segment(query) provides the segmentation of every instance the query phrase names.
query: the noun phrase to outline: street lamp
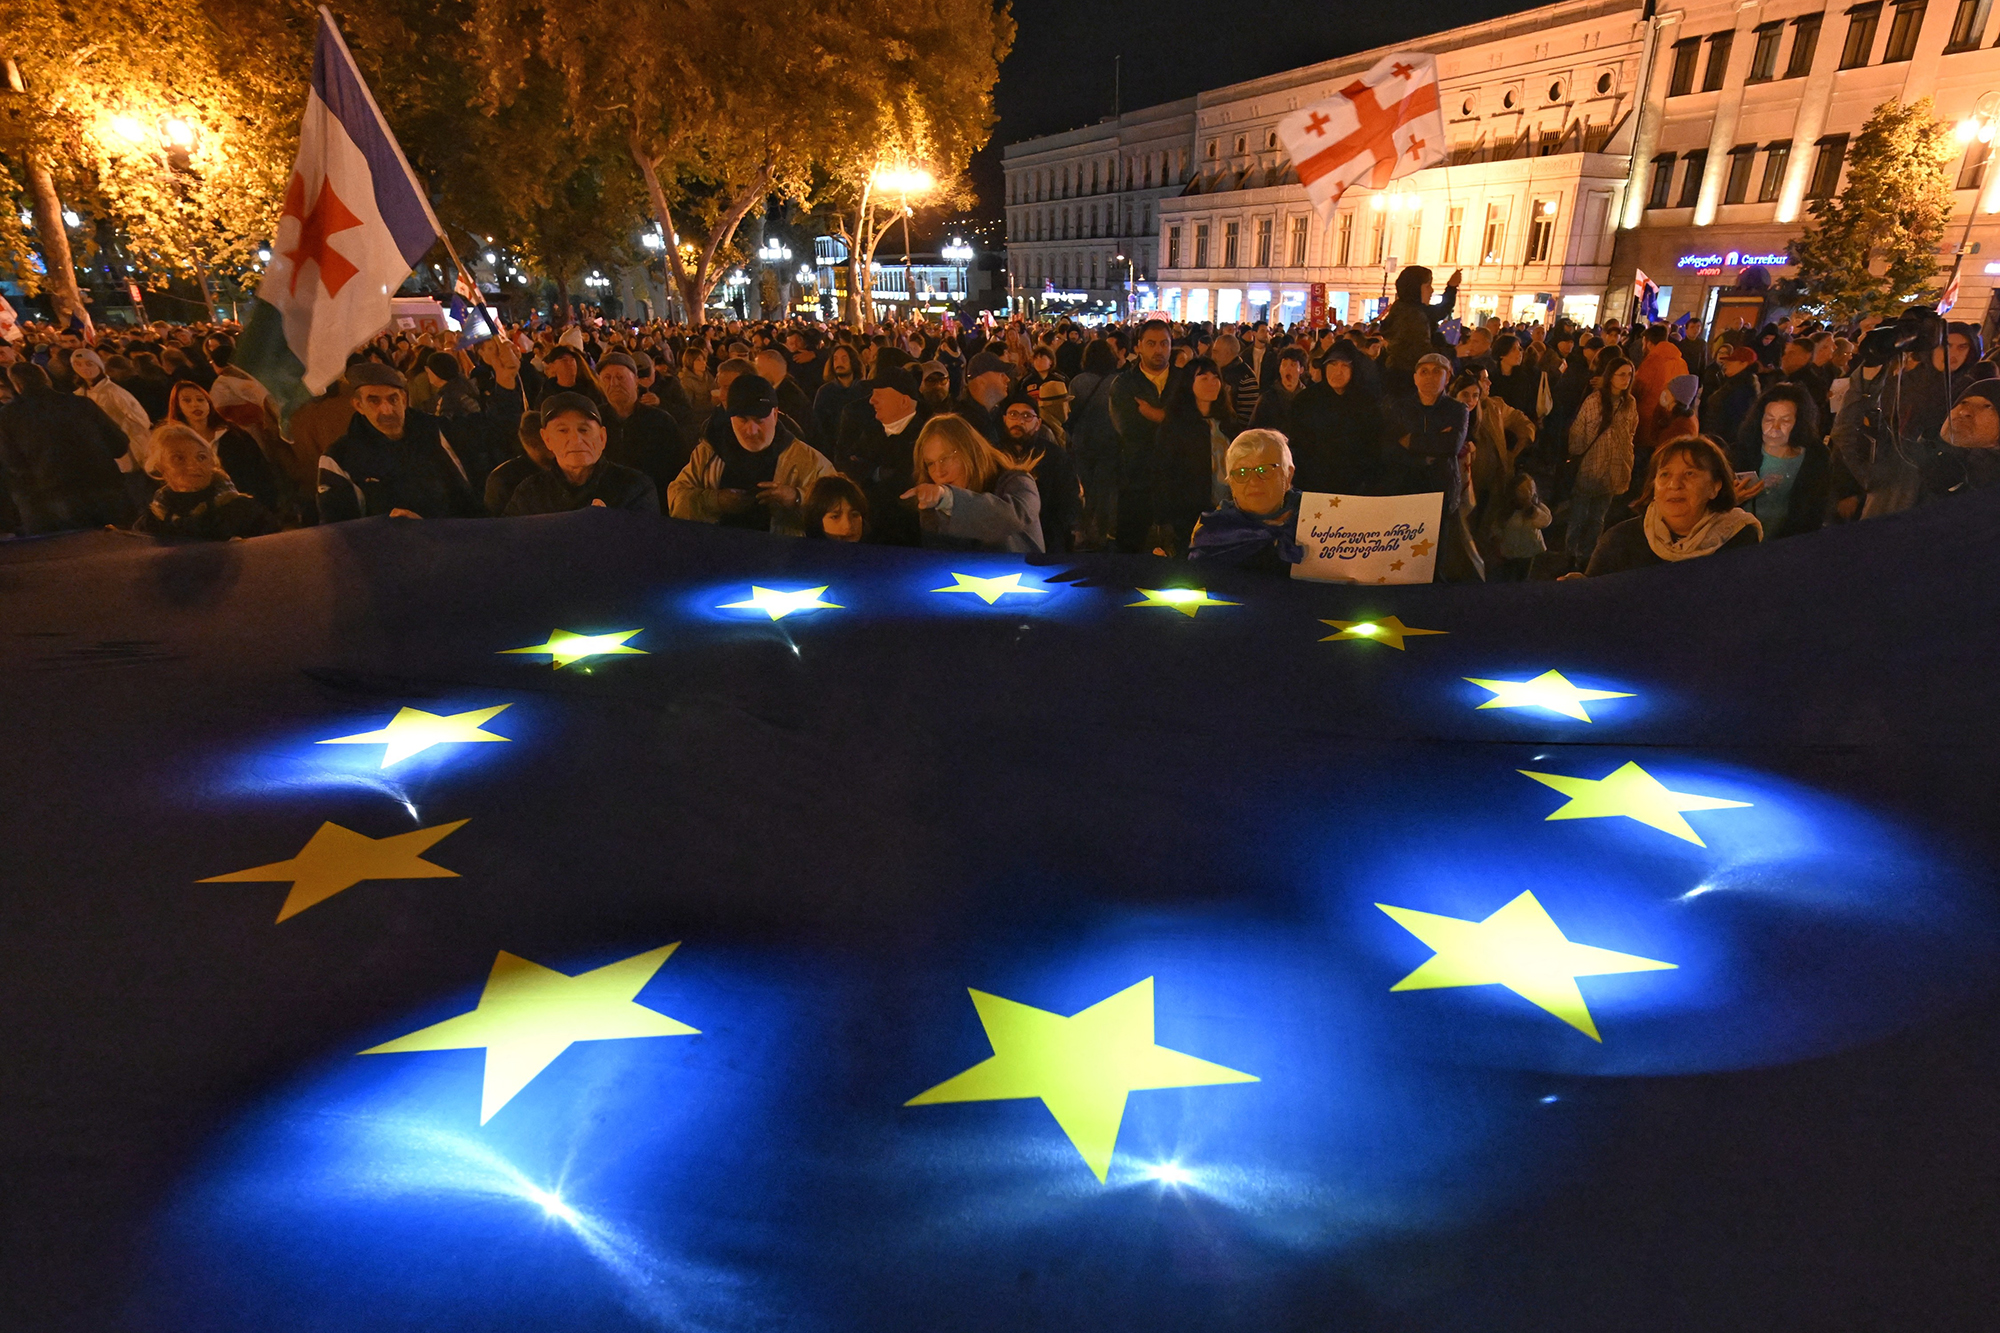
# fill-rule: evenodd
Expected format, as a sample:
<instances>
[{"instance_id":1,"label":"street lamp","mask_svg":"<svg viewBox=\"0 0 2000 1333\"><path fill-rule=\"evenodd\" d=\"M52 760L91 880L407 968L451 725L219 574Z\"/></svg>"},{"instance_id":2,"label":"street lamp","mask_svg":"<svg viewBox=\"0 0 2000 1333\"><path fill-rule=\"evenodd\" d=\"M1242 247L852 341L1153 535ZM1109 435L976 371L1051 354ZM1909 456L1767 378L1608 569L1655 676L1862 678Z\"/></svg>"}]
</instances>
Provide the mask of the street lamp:
<instances>
[{"instance_id":1,"label":"street lamp","mask_svg":"<svg viewBox=\"0 0 2000 1333\"><path fill-rule=\"evenodd\" d=\"M894 192L900 196L903 227L903 264L906 283L907 313L913 313L915 305L915 284L910 262L910 244L909 221L912 211L909 201L912 195L922 196L935 188L936 182L932 173L920 167L901 165L878 167L871 177L872 184L879 190Z\"/></svg>"},{"instance_id":2,"label":"street lamp","mask_svg":"<svg viewBox=\"0 0 2000 1333\"><path fill-rule=\"evenodd\" d=\"M1959 122L1955 130L1957 139L1968 146L1975 141L1990 147L2000 122L2000 91L1989 91L1979 98L1971 114ZM1952 267L1945 289L1946 293L1953 293L1956 289L1965 256L1968 252L1972 225L1978 211L1978 199L1976 195L1960 242L1956 250Z\"/></svg>"},{"instance_id":3,"label":"street lamp","mask_svg":"<svg viewBox=\"0 0 2000 1333\"><path fill-rule=\"evenodd\" d=\"M149 157L160 165L169 182L175 186L177 196L185 203L186 191L180 172L196 173L189 159L199 144L201 132L196 124L179 115L163 115L155 128L128 112L109 116L107 123L111 133L131 150ZM190 256L206 304L212 314L216 308L216 300L209 276L199 257L190 250Z\"/></svg>"}]
</instances>

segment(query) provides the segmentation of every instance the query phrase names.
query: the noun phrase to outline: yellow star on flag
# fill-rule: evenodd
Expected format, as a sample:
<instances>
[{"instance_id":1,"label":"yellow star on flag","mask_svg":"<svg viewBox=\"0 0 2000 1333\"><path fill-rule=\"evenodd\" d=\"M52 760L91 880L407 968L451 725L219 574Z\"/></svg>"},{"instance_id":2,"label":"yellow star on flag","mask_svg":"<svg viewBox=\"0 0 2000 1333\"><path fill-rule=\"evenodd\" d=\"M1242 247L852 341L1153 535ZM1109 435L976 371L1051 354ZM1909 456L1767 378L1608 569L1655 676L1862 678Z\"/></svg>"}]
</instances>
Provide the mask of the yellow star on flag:
<instances>
[{"instance_id":1,"label":"yellow star on flag","mask_svg":"<svg viewBox=\"0 0 2000 1333\"><path fill-rule=\"evenodd\" d=\"M1628 692L1616 692L1581 688L1571 683L1556 670L1550 670L1527 681L1513 681L1466 678L1469 682L1491 691L1494 697L1478 705L1478 709L1530 707L1539 707L1586 722L1593 721L1581 705L1587 701L1636 696Z\"/></svg>"},{"instance_id":2,"label":"yellow star on flag","mask_svg":"<svg viewBox=\"0 0 2000 1333\"><path fill-rule=\"evenodd\" d=\"M290 881L293 885L276 918L278 923L364 880L458 877L456 873L421 858L425 851L469 821L461 820L375 840L331 822L324 822L294 858L204 879L198 883Z\"/></svg>"},{"instance_id":3,"label":"yellow star on flag","mask_svg":"<svg viewBox=\"0 0 2000 1333\"><path fill-rule=\"evenodd\" d=\"M905 1106L1030 1098L1041 1099L1101 1184L1106 1180L1128 1095L1132 1091L1257 1082L1257 1077L1154 1044L1154 981L1150 977L1069 1017L975 990L969 992L995 1055L905 1102Z\"/></svg>"},{"instance_id":4,"label":"yellow star on flag","mask_svg":"<svg viewBox=\"0 0 2000 1333\"><path fill-rule=\"evenodd\" d=\"M1435 955L1390 988L1394 991L1500 984L1597 1041L1602 1040L1574 978L1673 969L1678 965L1572 942L1566 938L1530 890L1525 891L1484 920L1476 922L1377 903L1379 908L1434 951Z\"/></svg>"},{"instance_id":5,"label":"yellow star on flag","mask_svg":"<svg viewBox=\"0 0 2000 1333\"><path fill-rule=\"evenodd\" d=\"M597 655L629 654L644 655L646 651L626 646L626 641L643 631L638 630L592 635L583 635L564 630L554 630L546 642L539 645L500 651L500 655L521 654L549 654L557 669Z\"/></svg>"},{"instance_id":6,"label":"yellow star on flag","mask_svg":"<svg viewBox=\"0 0 2000 1333\"><path fill-rule=\"evenodd\" d=\"M1449 632L1408 627L1394 615L1369 621L1322 620L1322 623L1336 628L1340 632L1323 638L1320 642L1360 639L1372 640L1400 650L1405 650L1405 637L1412 636L1442 635Z\"/></svg>"},{"instance_id":7,"label":"yellow star on flag","mask_svg":"<svg viewBox=\"0 0 2000 1333\"><path fill-rule=\"evenodd\" d=\"M1752 803L1671 791L1634 762L1629 761L1600 780L1516 770L1570 798L1568 802L1546 817L1548 821L1625 816L1699 846L1706 846L1681 813L1747 807Z\"/></svg>"},{"instance_id":8,"label":"yellow star on flag","mask_svg":"<svg viewBox=\"0 0 2000 1333\"><path fill-rule=\"evenodd\" d=\"M511 705L505 704L490 708L449 715L438 715L416 708L402 707L386 727L376 731L319 741L318 744L386 744L386 749L381 767L386 769L435 745L468 742L503 742L511 739L482 729L482 725Z\"/></svg>"},{"instance_id":9,"label":"yellow star on flag","mask_svg":"<svg viewBox=\"0 0 2000 1333\"><path fill-rule=\"evenodd\" d=\"M635 1002L635 998L676 948L676 943L572 976L500 950L475 1009L360 1053L373 1054L484 1048L485 1054L481 1115L482 1125L575 1042L695 1034L698 1030Z\"/></svg>"},{"instance_id":10,"label":"yellow star on flag","mask_svg":"<svg viewBox=\"0 0 2000 1333\"><path fill-rule=\"evenodd\" d=\"M1142 595L1142 602L1126 604L1130 607L1161 606L1173 609L1191 618L1195 617L1199 609L1205 606L1239 605L1239 603L1210 598L1204 589L1173 588L1160 590L1137 589Z\"/></svg>"},{"instance_id":11,"label":"yellow star on flag","mask_svg":"<svg viewBox=\"0 0 2000 1333\"><path fill-rule=\"evenodd\" d=\"M1020 586L1021 575L1017 573L991 578L976 577L954 572L950 575L956 580L953 586L935 589L931 591L942 593L968 592L977 595L990 605L998 601L1001 596L1010 593L1047 595L1047 588Z\"/></svg>"},{"instance_id":12,"label":"yellow star on flag","mask_svg":"<svg viewBox=\"0 0 2000 1333\"><path fill-rule=\"evenodd\" d=\"M840 609L839 605L821 599L819 595L827 591L827 586L789 592L774 590L753 585L750 599L720 605L720 609L744 609L765 611L773 622L795 612L819 608Z\"/></svg>"}]
</instances>

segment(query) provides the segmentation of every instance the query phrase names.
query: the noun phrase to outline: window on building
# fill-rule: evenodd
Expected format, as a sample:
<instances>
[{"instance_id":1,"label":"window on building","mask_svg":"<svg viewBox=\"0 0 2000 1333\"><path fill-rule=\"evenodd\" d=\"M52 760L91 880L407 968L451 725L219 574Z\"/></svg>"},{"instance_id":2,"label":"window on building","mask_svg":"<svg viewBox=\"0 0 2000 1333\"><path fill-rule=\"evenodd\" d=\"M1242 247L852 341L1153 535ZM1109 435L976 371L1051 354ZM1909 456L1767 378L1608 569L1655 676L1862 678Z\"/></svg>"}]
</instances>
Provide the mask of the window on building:
<instances>
[{"instance_id":1,"label":"window on building","mask_svg":"<svg viewBox=\"0 0 2000 1333\"><path fill-rule=\"evenodd\" d=\"M1896 4L1883 56L1883 63L1909 61L1914 55L1925 9L1924 0Z\"/></svg>"},{"instance_id":2,"label":"window on building","mask_svg":"<svg viewBox=\"0 0 2000 1333\"><path fill-rule=\"evenodd\" d=\"M1270 268L1272 255L1273 219L1260 217L1257 221L1255 264L1258 268Z\"/></svg>"},{"instance_id":3,"label":"window on building","mask_svg":"<svg viewBox=\"0 0 2000 1333\"><path fill-rule=\"evenodd\" d=\"M1370 233L1369 263L1378 266L1383 263L1386 255L1387 211L1374 212Z\"/></svg>"},{"instance_id":4,"label":"window on building","mask_svg":"<svg viewBox=\"0 0 2000 1333\"><path fill-rule=\"evenodd\" d=\"M1239 243L1240 225L1238 221L1230 220L1225 223L1224 232L1222 266L1226 268L1236 268L1239 262Z\"/></svg>"},{"instance_id":5,"label":"window on building","mask_svg":"<svg viewBox=\"0 0 2000 1333\"><path fill-rule=\"evenodd\" d=\"M1532 203L1527 249L1525 262L1532 264L1545 264L1549 261L1552 250L1556 220L1557 202L1552 199L1539 199Z\"/></svg>"},{"instance_id":6,"label":"window on building","mask_svg":"<svg viewBox=\"0 0 2000 1333\"><path fill-rule=\"evenodd\" d=\"M1755 144L1733 146L1729 152L1729 163L1722 202L1726 204L1740 204L1746 200L1757 148Z\"/></svg>"},{"instance_id":7,"label":"window on building","mask_svg":"<svg viewBox=\"0 0 2000 1333\"><path fill-rule=\"evenodd\" d=\"M1465 211L1463 206L1453 206L1448 209L1443 248L1440 259L1443 264L1454 265L1458 263Z\"/></svg>"},{"instance_id":8,"label":"window on building","mask_svg":"<svg viewBox=\"0 0 2000 1333\"><path fill-rule=\"evenodd\" d=\"M1404 241L1404 249L1400 258L1402 263L1409 264L1417 262L1421 238L1422 222L1422 213L1413 211L1409 218Z\"/></svg>"},{"instance_id":9,"label":"window on building","mask_svg":"<svg viewBox=\"0 0 2000 1333\"><path fill-rule=\"evenodd\" d=\"M1180 268L1181 248L1181 227L1172 226L1167 229L1166 261L1165 268L1176 269Z\"/></svg>"},{"instance_id":10,"label":"window on building","mask_svg":"<svg viewBox=\"0 0 2000 1333\"><path fill-rule=\"evenodd\" d=\"M1093 290L1099 287L1100 263L1100 256L1093 255L1090 260L1090 286Z\"/></svg>"},{"instance_id":11,"label":"window on building","mask_svg":"<svg viewBox=\"0 0 2000 1333\"><path fill-rule=\"evenodd\" d=\"M1697 203L1706 164L1707 150L1696 150L1685 155L1681 188L1676 207L1694 207Z\"/></svg>"},{"instance_id":12,"label":"window on building","mask_svg":"<svg viewBox=\"0 0 2000 1333\"><path fill-rule=\"evenodd\" d=\"M1975 138L1968 145L1958 178L1956 188L1960 190L1978 190L1983 186L1984 173L1991 151L1991 143Z\"/></svg>"},{"instance_id":13,"label":"window on building","mask_svg":"<svg viewBox=\"0 0 2000 1333\"><path fill-rule=\"evenodd\" d=\"M1955 14L1952 29L1945 49L1946 53L1973 50L1980 46L1988 18L1990 0L1959 0Z\"/></svg>"},{"instance_id":14,"label":"window on building","mask_svg":"<svg viewBox=\"0 0 2000 1333\"><path fill-rule=\"evenodd\" d=\"M1759 204L1777 202L1782 191L1791 145L1790 141L1775 141L1765 146L1765 163L1757 196Z\"/></svg>"},{"instance_id":15,"label":"window on building","mask_svg":"<svg viewBox=\"0 0 2000 1333\"><path fill-rule=\"evenodd\" d=\"M1195 225L1193 265L1195 269L1207 269L1209 261L1209 224L1199 223Z\"/></svg>"},{"instance_id":16,"label":"window on building","mask_svg":"<svg viewBox=\"0 0 2000 1333\"><path fill-rule=\"evenodd\" d=\"M1751 83L1769 81L1776 77L1778 55L1784 27L1783 21L1759 25L1754 31L1755 43L1746 82Z\"/></svg>"},{"instance_id":17,"label":"window on building","mask_svg":"<svg viewBox=\"0 0 2000 1333\"><path fill-rule=\"evenodd\" d=\"M1302 267L1306 266L1310 220L1307 215L1298 215L1291 220L1290 267Z\"/></svg>"},{"instance_id":18,"label":"window on building","mask_svg":"<svg viewBox=\"0 0 2000 1333\"><path fill-rule=\"evenodd\" d=\"M1335 266L1344 267L1351 265L1354 214L1350 211L1345 211L1338 215L1336 229Z\"/></svg>"},{"instance_id":19,"label":"window on building","mask_svg":"<svg viewBox=\"0 0 2000 1333\"><path fill-rule=\"evenodd\" d=\"M1723 88L1733 41L1733 30L1712 35L1707 39L1709 48L1702 86L1704 92L1715 91Z\"/></svg>"},{"instance_id":20,"label":"window on building","mask_svg":"<svg viewBox=\"0 0 2000 1333\"><path fill-rule=\"evenodd\" d=\"M1218 159L1219 155L1219 141L1215 140L1210 140L1207 145L1207 156L1209 160L1214 161Z\"/></svg>"},{"instance_id":21,"label":"window on building","mask_svg":"<svg viewBox=\"0 0 2000 1333\"><path fill-rule=\"evenodd\" d=\"M1672 153L1663 153L1653 159L1647 204L1649 208L1667 208L1676 156Z\"/></svg>"},{"instance_id":22,"label":"window on building","mask_svg":"<svg viewBox=\"0 0 2000 1333\"><path fill-rule=\"evenodd\" d=\"M1504 206L1498 203L1489 203L1487 211L1480 262L1490 264L1499 263L1505 237L1506 221Z\"/></svg>"},{"instance_id":23,"label":"window on building","mask_svg":"<svg viewBox=\"0 0 2000 1333\"><path fill-rule=\"evenodd\" d=\"M1673 63L1668 92L1669 97L1683 95L1692 92L1701 44L1701 38L1688 38L1673 43Z\"/></svg>"},{"instance_id":24,"label":"window on building","mask_svg":"<svg viewBox=\"0 0 2000 1333\"><path fill-rule=\"evenodd\" d=\"M1824 16L1818 13L1803 16L1793 21L1794 34L1789 58L1785 73L1785 78L1801 78L1810 75Z\"/></svg>"},{"instance_id":25,"label":"window on building","mask_svg":"<svg viewBox=\"0 0 2000 1333\"><path fill-rule=\"evenodd\" d=\"M1872 51L1880 13L1880 3L1868 3L1848 9L1849 24L1838 68L1845 69L1866 65Z\"/></svg>"},{"instance_id":26,"label":"window on building","mask_svg":"<svg viewBox=\"0 0 2000 1333\"><path fill-rule=\"evenodd\" d=\"M1238 156L1247 152L1247 136L1238 135L1235 141L1235 152Z\"/></svg>"},{"instance_id":27,"label":"window on building","mask_svg":"<svg viewBox=\"0 0 2000 1333\"><path fill-rule=\"evenodd\" d=\"M1843 134L1824 136L1816 142L1817 153L1806 193L1808 199L1830 199L1837 190L1849 136Z\"/></svg>"}]
</instances>

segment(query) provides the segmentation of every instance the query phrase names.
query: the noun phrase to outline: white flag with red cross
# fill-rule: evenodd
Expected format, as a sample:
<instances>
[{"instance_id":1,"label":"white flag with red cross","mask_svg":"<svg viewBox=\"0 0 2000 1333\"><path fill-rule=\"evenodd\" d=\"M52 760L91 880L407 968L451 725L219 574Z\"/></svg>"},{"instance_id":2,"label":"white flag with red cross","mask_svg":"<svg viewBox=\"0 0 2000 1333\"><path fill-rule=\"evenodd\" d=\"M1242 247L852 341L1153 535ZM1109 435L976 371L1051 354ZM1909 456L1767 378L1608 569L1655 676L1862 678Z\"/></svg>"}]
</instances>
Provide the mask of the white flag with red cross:
<instances>
[{"instance_id":1,"label":"white flag with red cross","mask_svg":"<svg viewBox=\"0 0 2000 1333\"><path fill-rule=\"evenodd\" d=\"M1280 121L1276 131L1316 209L1330 220L1335 204L1348 187L1359 182L1379 191L1393 180L1446 160L1446 142L1434 56L1401 52L1386 57L1335 94Z\"/></svg>"}]
</instances>

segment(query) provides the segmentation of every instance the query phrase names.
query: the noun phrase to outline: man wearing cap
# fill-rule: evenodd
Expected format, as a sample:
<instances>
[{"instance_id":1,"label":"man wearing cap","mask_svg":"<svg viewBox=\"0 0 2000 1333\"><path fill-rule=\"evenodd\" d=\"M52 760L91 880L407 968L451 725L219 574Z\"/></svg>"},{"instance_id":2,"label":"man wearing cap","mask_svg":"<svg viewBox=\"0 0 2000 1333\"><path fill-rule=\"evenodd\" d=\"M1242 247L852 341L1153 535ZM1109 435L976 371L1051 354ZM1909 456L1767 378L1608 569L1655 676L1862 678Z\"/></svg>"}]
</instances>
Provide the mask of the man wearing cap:
<instances>
[{"instance_id":1,"label":"man wearing cap","mask_svg":"<svg viewBox=\"0 0 2000 1333\"><path fill-rule=\"evenodd\" d=\"M438 417L409 409L404 376L393 368L372 360L350 365L346 376L356 410L346 432L321 456L318 469L318 510L321 523L385 515L409 518L470 517L481 512L470 480Z\"/></svg>"},{"instance_id":2,"label":"man wearing cap","mask_svg":"<svg viewBox=\"0 0 2000 1333\"><path fill-rule=\"evenodd\" d=\"M836 453L840 470L861 486L869 501L871 516L879 539L888 544L918 545L921 535L915 512L898 502L914 474L915 442L920 429L937 412L932 403L925 399L915 370L891 356L894 349L882 350L875 379L865 382L867 398L847 406L842 415Z\"/></svg>"},{"instance_id":3,"label":"man wearing cap","mask_svg":"<svg viewBox=\"0 0 2000 1333\"><path fill-rule=\"evenodd\" d=\"M543 445L553 455L554 467L531 473L517 484L503 512L510 517L566 512L589 507L623 509L657 516L661 511L657 490L647 474L606 458L607 433L599 407L589 396L567 391L550 396L542 405L540 431Z\"/></svg>"},{"instance_id":4,"label":"man wearing cap","mask_svg":"<svg viewBox=\"0 0 2000 1333\"><path fill-rule=\"evenodd\" d=\"M1397 494L1443 493L1443 515L1448 518L1459 508L1464 488L1463 458L1468 436L1469 414L1465 405L1444 391L1454 369L1449 358L1434 352L1421 356L1415 366L1413 392L1393 398L1384 406L1386 441L1400 451L1407 463L1402 482L1388 493Z\"/></svg>"},{"instance_id":5,"label":"man wearing cap","mask_svg":"<svg viewBox=\"0 0 2000 1333\"><path fill-rule=\"evenodd\" d=\"M661 408L641 404L637 362L625 352L611 352L600 360L597 373L607 409L601 419L607 438L604 455L613 463L641 472L653 481L656 504L685 465L691 452L676 422Z\"/></svg>"},{"instance_id":6,"label":"man wearing cap","mask_svg":"<svg viewBox=\"0 0 2000 1333\"><path fill-rule=\"evenodd\" d=\"M1720 376L1704 394L1700 416L1702 432L1724 440L1735 440L1743 419L1747 416L1761 389L1755 370L1760 360L1752 347L1739 344L1728 349L1719 360Z\"/></svg>"},{"instance_id":7,"label":"man wearing cap","mask_svg":"<svg viewBox=\"0 0 2000 1333\"><path fill-rule=\"evenodd\" d=\"M1035 394L1042 422L1059 444L1068 448L1067 421L1072 396L1066 382L1058 377L1043 382Z\"/></svg>"},{"instance_id":8,"label":"man wearing cap","mask_svg":"<svg viewBox=\"0 0 2000 1333\"><path fill-rule=\"evenodd\" d=\"M814 482L835 470L823 455L799 439L778 409L777 395L767 380L756 374L741 374L730 383L723 411L727 435L710 426L668 491L668 512L675 518L795 535L803 534L802 505Z\"/></svg>"},{"instance_id":9,"label":"man wearing cap","mask_svg":"<svg viewBox=\"0 0 2000 1333\"><path fill-rule=\"evenodd\" d=\"M2000 485L2000 379L1989 378L1973 382L1960 393L1926 459L1921 463L1923 499L1930 500Z\"/></svg>"},{"instance_id":10,"label":"man wearing cap","mask_svg":"<svg viewBox=\"0 0 2000 1333\"><path fill-rule=\"evenodd\" d=\"M1014 387L1013 366L990 350L982 350L971 358L966 367L964 392L952 408L996 445L1002 443L1005 432L1000 419L1000 406Z\"/></svg>"},{"instance_id":11,"label":"man wearing cap","mask_svg":"<svg viewBox=\"0 0 2000 1333\"><path fill-rule=\"evenodd\" d=\"M934 360L921 363L916 367L920 380L921 401L928 406L933 414L950 410L951 390L951 378L950 371L943 361Z\"/></svg>"},{"instance_id":12,"label":"man wearing cap","mask_svg":"<svg viewBox=\"0 0 2000 1333\"><path fill-rule=\"evenodd\" d=\"M1002 402L1001 415L1004 435L998 447L1018 462L1039 455L1031 470L1041 497L1040 517L1046 553L1066 553L1074 549L1074 536L1082 516L1082 496L1076 468L1066 448L1059 444L1042 421L1040 399L1023 388L1017 388Z\"/></svg>"},{"instance_id":13,"label":"man wearing cap","mask_svg":"<svg viewBox=\"0 0 2000 1333\"><path fill-rule=\"evenodd\" d=\"M551 394L568 391L581 392L601 401L601 392L592 377L580 347L580 334L577 345L573 346L567 341L557 343L543 354L542 361L548 376L540 386L536 407ZM565 335L578 332L573 326Z\"/></svg>"}]
</instances>

